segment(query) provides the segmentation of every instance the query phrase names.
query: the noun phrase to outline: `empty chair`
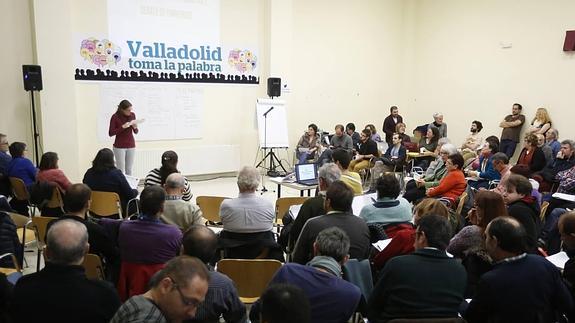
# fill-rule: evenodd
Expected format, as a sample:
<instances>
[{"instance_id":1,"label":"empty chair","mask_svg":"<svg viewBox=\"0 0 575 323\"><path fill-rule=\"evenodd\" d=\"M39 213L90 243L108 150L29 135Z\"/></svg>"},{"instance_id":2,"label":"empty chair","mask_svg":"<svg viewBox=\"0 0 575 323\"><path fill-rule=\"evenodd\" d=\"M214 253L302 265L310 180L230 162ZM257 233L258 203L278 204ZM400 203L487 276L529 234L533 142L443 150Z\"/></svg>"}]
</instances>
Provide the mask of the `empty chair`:
<instances>
[{"instance_id":1,"label":"empty chair","mask_svg":"<svg viewBox=\"0 0 575 323\"><path fill-rule=\"evenodd\" d=\"M44 217L40 216L38 217L33 217L32 222L34 226L37 243L37 271L41 270L40 269L40 259L42 253L43 255L43 250L46 244L45 238L46 238L48 224L52 221L58 219L53 217Z\"/></svg>"},{"instance_id":2,"label":"empty chair","mask_svg":"<svg viewBox=\"0 0 575 323\"><path fill-rule=\"evenodd\" d=\"M276 272L283 264L277 260L257 259L252 259L248 260L240 259L223 259L218 262L217 267L218 272L225 274L234 281L238 290L238 294L242 302L249 304L254 303L261 295Z\"/></svg>"},{"instance_id":3,"label":"empty chair","mask_svg":"<svg viewBox=\"0 0 575 323\"><path fill-rule=\"evenodd\" d=\"M86 277L90 279L95 279L104 280L105 276L102 263L100 258L98 255L89 253L85 255L84 260L82 265L85 270Z\"/></svg>"},{"instance_id":4,"label":"empty chair","mask_svg":"<svg viewBox=\"0 0 575 323\"><path fill-rule=\"evenodd\" d=\"M122 220L122 212L120 198L118 194L113 192L93 191L92 190L90 207L89 211L95 215L102 217L108 217L117 215Z\"/></svg>"},{"instance_id":5,"label":"empty chair","mask_svg":"<svg viewBox=\"0 0 575 323\"><path fill-rule=\"evenodd\" d=\"M227 197L213 196L198 196L196 199L196 203L200 208L205 219L208 220L209 224L216 224L221 223L221 219L219 214L219 210L223 200L228 199Z\"/></svg>"}]
</instances>

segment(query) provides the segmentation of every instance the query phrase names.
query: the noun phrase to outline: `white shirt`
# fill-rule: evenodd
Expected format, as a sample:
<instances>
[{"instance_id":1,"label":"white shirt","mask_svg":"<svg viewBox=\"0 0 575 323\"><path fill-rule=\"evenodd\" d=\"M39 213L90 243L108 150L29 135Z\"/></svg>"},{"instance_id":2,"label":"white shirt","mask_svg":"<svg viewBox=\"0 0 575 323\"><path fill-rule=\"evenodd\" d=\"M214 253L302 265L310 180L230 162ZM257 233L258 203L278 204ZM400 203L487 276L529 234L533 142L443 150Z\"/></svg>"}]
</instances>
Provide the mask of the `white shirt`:
<instances>
[{"instance_id":1,"label":"white shirt","mask_svg":"<svg viewBox=\"0 0 575 323\"><path fill-rule=\"evenodd\" d=\"M240 233L249 233L269 231L272 230L275 218L275 207L273 203L266 199L258 195L254 193L240 193L238 198L224 200L221 205L220 210L220 215L223 225L223 229L226 231Z\"/></svg>"}]
</instances>

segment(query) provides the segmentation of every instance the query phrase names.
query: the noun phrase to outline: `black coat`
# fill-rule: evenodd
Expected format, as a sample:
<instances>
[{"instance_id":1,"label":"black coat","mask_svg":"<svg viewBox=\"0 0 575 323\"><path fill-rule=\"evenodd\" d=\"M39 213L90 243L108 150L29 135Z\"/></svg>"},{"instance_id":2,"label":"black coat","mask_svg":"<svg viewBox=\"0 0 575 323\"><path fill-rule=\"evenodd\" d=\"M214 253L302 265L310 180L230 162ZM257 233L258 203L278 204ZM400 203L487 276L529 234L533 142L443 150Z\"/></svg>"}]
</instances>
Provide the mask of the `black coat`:
<instances>
[{"instance_id":1,"label":"black coat","mask_svg":"<svg viewBox=\"0 0 575 323\"><path fill-rule=\"evenodd\" d=\"M522 200L518 200L508 205L508 214L518 220L523 226L527 234L526 247L528 252L532 253L536 253L537 245L537 239L541 230L540 211L539 207L536 201L529 203Z\"/></svg>"},{"instance_id":2,"label":"black coat","mask_svg":"<svg viewBox=\"0 0 575 323\"><path fill-rule=\"evenodd\" d=\"M17 230L16 226L8 214L4 212L0 212L0 254L10 253L14 253L21 265L22 261L22 247L19 239L17 235ZM3 258L0 262L0 267L9 267L13 269L14 265L11 258Z\"/></svg>"}]
</instances>

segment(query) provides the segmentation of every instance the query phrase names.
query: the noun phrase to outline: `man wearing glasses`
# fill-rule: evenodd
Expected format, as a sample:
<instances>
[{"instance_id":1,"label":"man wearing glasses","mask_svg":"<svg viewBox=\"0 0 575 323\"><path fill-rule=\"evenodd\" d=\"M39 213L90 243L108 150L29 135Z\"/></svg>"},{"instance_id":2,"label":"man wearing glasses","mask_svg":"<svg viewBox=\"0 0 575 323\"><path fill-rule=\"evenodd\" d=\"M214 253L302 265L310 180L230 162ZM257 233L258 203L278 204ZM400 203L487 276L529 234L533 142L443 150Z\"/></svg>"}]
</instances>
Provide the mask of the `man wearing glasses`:
<instances>
[{"instance_id":1,"label":"man wearing glasses","mask_svg":"<svg viewBox=\"0 0 575 323\"><path fill-rule=\"evenodd\" d=\"M207 268L201 261L196 258L187 256L180 256L169 261L163 269L154 275L150 282L150 289L145 294L134 296L127 300L118 310L110 323L131 322L155 322L159 323L178 322L194 317L198 306L203 301L208 289L209 275Z\"/></svg>"}]
</instances>

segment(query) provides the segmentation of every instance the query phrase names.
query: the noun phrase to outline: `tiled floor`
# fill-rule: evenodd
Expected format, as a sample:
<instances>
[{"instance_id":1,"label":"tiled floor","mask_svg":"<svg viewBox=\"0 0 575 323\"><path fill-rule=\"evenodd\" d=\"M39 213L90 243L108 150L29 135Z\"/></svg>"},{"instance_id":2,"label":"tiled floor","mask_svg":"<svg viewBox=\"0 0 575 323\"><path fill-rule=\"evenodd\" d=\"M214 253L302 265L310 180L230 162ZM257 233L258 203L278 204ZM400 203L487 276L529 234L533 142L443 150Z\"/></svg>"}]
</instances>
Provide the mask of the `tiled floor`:
<instances>
[{"instance_id":1,"label":"tiled floor","mask_svg":"<svg viewBox=\"0 0 575 323\"><path fill-rule=\"evenodd\" d=\"M195 197L202 195L209 195L235 197L238 195L238 190L235 176L229 176L227 177L221 177L209 180L192 180L191 183L193 193ZM25 262L24 274L32 273L36 271L37 255L37 248L35 243L27 245L25 256L27 266ZM263 183L268 190L269 191L261 193L261 184L257 193L275 203L277 196L277 184L271 183L267 177L263 177ZM281 193L281 197L298 196L300 191L285 187L282 187ZM42 268L44 264L43 257L41 257L41 263L40 268ZM144 188L141 186L140 190Z\"/></svg>"}]
</instances>

